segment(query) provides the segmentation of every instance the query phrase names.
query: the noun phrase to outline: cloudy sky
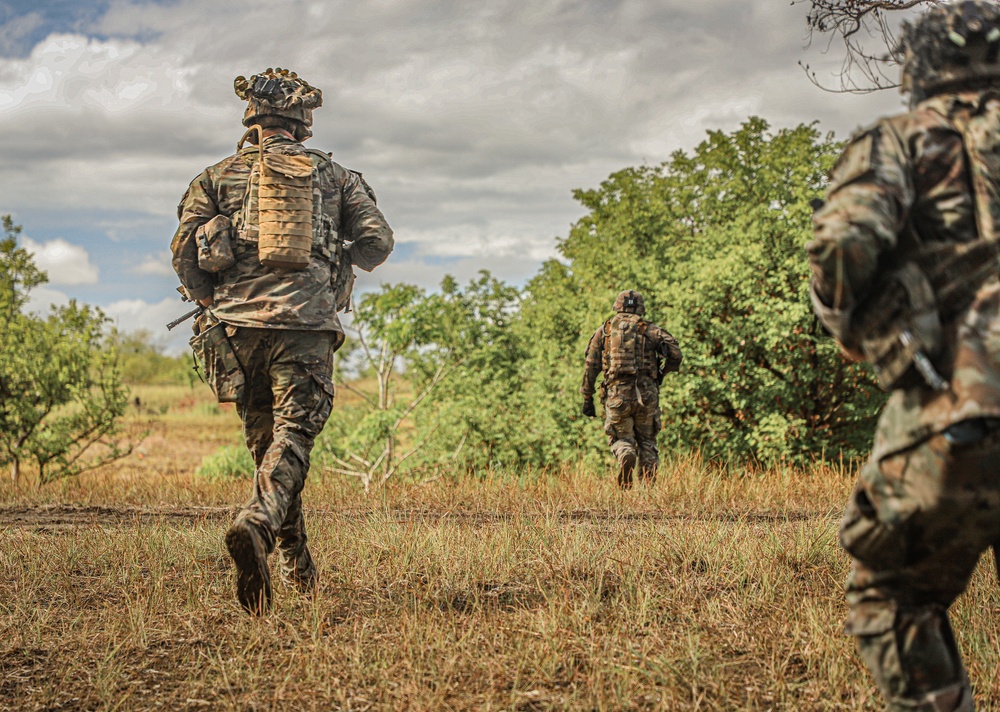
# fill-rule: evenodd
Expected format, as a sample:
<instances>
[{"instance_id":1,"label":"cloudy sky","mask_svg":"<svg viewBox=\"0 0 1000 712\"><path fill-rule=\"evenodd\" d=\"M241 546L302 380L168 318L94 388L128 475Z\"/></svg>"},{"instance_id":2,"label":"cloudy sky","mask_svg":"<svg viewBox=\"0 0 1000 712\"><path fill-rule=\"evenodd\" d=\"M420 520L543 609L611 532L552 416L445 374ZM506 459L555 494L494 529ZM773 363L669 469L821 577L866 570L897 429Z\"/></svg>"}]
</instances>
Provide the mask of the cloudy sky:
<instances>
[{"instance_id":1,"label":"cloudy sky","mask_svg":"<svg viewBox=\"0 0 1000 712\"><path fill-rule=\"evenodd\" d=\"M447 272L466 280L483 267L516 284L530 277L583 212L570 196L573 188L589 188L622 167L663 161L676 149L690 149L711 129L733 130L749 115L760 115L779 128L814 121L845 138L855 126L902 106L894 91L864 96L825 93L809 82L796 62L803 60L832 73L838 62L806 44L805 7L783 0L374 0L0 0L0 214L11 214L51 282L34 293L35 306L75 298L101 306L125 329L147 328L165 336L162 324L185 309L175 294L168 245L176 224L176 206L187 185L204 167L232 153L240 136L243 105L233 92L233 78L276 66L292 68L325 93L309 144L333 152L336 161L365 174L396 233L397 249L382 268L359 279L361 289L406 280L433 288Z\"/></svg>"}]
</instances>

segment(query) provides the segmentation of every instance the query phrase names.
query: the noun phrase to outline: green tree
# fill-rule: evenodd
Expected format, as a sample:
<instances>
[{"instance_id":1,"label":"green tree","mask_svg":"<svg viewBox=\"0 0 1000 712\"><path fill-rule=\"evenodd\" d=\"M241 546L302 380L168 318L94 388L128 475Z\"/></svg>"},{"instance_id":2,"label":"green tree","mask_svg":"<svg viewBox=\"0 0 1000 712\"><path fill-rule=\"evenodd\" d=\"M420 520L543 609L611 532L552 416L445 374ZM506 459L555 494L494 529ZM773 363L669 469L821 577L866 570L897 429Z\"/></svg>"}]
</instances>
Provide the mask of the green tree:
<instances>
[{"instance_id":1,"label":"green tree","mask_svg":"<svg viewBox=\"0 0 1000 712\"><path fill-rule=\"evenodd\" d=\"M122 382L128 385L184 385L193 386L198 380L190 354L179 356L170 356L164 353L164 348L149 330L141 329L133 332L113 332L112 337L120 361Z\"/></svg>"},{"instance_id":2,"label":"green tree","mask_svg":"<svg viewBox=\"0 0 1000 712\"><path fill-rule=\"evenodd\" d=\"M319 460L331 456L335 464L334 471L359 477L366 489L381 484L405 467L412 472L433 465L460 463L470 467L483 462L479 454L511 449L508 441L489 427L497 408L505 407L497 389L509 391L510 373L518 358L505 337L516 310L518 292L484 272L463 289L449 276L444 279L438 292L430 294L413 285L397 284L363 296L355 310L353 331L363 360L360 380L342 380L339 385L362 398L364 412L346 433L343 425L352 419L349 415L334 420L326 429L337 432L339 442L330 442L326 430L320 439Z\"/></svg>"},{"instance_id":3,"label":"green tree","mask_svg":"<svg viewBox=\"0 0 1000 712\"><path fill-rule=\"evenodd\" d=\"M0 341L0 465L9 466L12 479L17 482L26 463L37 467L39 484L77 474L124 455L129 449L120 445L121 419L127 405L127 391L121 384L117 356L105 334L106 317L96 308L71 302L68 306L54 308L45 319L23 312L30 289L47 281L46 275L35 266L29 253L16 245L21 230L8 215L3 217L4 238L0 241L0 322L5 337Z\"/></svg>"},{"instance_id":4,"label":"green tree","mask_svg":"<svg viewBox=\"0 0 1000 712\"><path fill-rule=\"evenodd\" d=\"M609 312L616 292L631 287L645 294L649 316L678 336L686 358L680 373L668 377L661 392L665 429L660 441L673 448L700 447L706 454L763 460L860 454L867 446L877 411L884 400L867 367L846 362L813 317L808 298L808 267L803 248L811 235L809 200L821 194L827 171L841 146L809 125L772 132L765 120L751 117L735 133L712 132L692 153L678 152L662 165L629 168L611 175L598 189L576 191L576 197L589 211L558 246L563 259L550 261L529 284L520 326L532 351L525 374L539 374L559 398L558 405L538 401L545 388L527 379L524 389L534 391L530 430L545 433L557 447L577 458L602 442L604 436L591 426L588 448L567 412L576 404L585 342Z\"/></svg>"}]
</instances>

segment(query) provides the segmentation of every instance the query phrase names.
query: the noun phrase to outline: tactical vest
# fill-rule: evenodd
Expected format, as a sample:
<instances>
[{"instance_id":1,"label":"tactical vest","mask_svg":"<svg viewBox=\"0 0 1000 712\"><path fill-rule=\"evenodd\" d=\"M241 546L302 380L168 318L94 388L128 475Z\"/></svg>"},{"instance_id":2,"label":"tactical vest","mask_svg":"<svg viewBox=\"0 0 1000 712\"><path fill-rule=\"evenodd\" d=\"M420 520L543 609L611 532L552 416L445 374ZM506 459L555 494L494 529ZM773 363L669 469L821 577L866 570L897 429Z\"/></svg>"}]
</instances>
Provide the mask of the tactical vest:
<instances>
[{"instance_id":1,"label":"tactical vest","mask_svg":"<svg viewBox=\"0 0 1000 712\"><path fill-rule=\"evenodd\" d=\"M259 126L254 126L241 138L240 147L252 132L258 131L258 159L252 163L241 209L233 218L239 241L255 244L260 262L267 267L297 270L306 268L314 255L330 263L336 275L343 251L343 243L329 216L325 214L319 178L319 166L330 158L322 152L308 149L293 149L264 150Z\"/></svg>"},{"instance_id":2,"label":"tactical vest","mask_svg":"<svg viewBox=\"0 0 1000 712\"><path fill-rule=\"evenodd\" d=\"M604 344L602 358L602 367L605 377L605 382L618 378L633 378L646 371L645 336L649 324L637 315L629 313L618 313L604 324Z\"/></svg>"},{"instance_id":3,"label":"tactical vest","mask_svg":"<svg viewBox=\"0 0 1000 712\"><path fill-rule=\"evenodd\" d=\"M1000 105L995 102L989 109L968 115L950 116L949 121L962 138L975 214L976 239L966 241L923 241L911 225L900 238L899 245L872 291L873 296L856 311L851 327L866 357L874 366L881 386L887 390L911 385L921 380L938 389L948 388L947 376L934 360L943 353L943 325L963 312L971 303L980 287L989 279L1000 273L1000 127Z\"/></svg>"}]
</instances>

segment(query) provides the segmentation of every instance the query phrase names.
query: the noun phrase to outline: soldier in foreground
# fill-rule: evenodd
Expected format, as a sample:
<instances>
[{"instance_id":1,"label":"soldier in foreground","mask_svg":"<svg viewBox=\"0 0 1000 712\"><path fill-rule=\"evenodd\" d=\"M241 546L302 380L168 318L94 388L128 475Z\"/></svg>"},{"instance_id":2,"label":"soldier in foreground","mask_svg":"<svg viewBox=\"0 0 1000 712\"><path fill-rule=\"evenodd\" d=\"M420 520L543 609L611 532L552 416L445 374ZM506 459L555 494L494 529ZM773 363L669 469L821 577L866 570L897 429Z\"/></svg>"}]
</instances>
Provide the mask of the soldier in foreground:
<instances>
[{"instance_id":1,"label":"soldier in foreground","mask_svg":"<svg viewBox=\"0 0 1000 712\"><path fill-rule=\"evenodd\" d=\"M874 448L846 508L839 539L853 560L847 587L848 633L857 637L860 650L891 710L973 710L972 692L946 612L967 585L981 552L1000 542L1000 296L997 243L1000 228L1000 5L979 0L936 6L904 29L903 89L910 93L910 113L883 120L854 137L833 170L827 201L815 214L815 239L807 248L813 272L812 295L817 315L850 356L869 360L890 397L877 426Z\"/></svg>"},{"instance_id":2,"label":"soldier in foreground","mask_svg":"<svg viewBox=\"0 0 1000 712\"><path fill-rule=\"evenodd\" d=\"M196 321L192 346L218 399L237 403L248 448L256 464L252 494L224 538L238 571L237 596L246 611L261 615L270 605L271 585L267 556L277 547L281 575L305 592L314 590L318 574L308 548L301 499L314 441L330 415L334 394L332 376L334 352L343 344L344 334L337 313L346 306L354 276L352 266L369 271L385 261L393 247L392 232L360 174L344 169L323 152L305 148L301 143L311 136L312 111L321 105L321 92L289 71L270 69L251 78L236 78L236 95L249 102L242 123L249 128L234 155L208 168L192 181L178 208L180 224L172 240L173 265L188 297L206 308Z\"/></svg>"},{"instance_id":3,"label":"soldier in foreground","mask_svg":"<svg viewBox=\"0 0 1000 712\"><path fill-rule=\"evenodd\" d=\"M638 461L640 479L654 482L659 461L656 437L661 427L661 413L659 407L659 387L666 373L678 370L682 356L676 339L664 329L642 318L645 313L643 296L637 292L631 290L620 292L614 303L615 315L601 326L590 339L586 353L585 370L581 392L584 396L582 414L594 418L596 414L593 398L598 374L603 371L604 375L600 390L605 413L605 431L609 438L611 449L619 464L618 484L625 490L632 486L633 472Z\"/></svg>"}]
</instances>

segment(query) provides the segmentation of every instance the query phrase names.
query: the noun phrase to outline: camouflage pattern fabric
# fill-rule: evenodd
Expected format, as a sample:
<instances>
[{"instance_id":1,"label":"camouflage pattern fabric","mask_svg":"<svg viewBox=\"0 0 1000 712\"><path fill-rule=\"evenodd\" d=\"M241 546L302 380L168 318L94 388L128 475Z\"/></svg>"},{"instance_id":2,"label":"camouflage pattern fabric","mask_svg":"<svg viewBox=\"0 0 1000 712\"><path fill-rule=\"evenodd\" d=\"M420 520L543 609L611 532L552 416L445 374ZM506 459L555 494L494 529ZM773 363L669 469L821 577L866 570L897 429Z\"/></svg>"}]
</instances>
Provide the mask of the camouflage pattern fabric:
<instances>
[{"instance_id":1,"label":"camouflage pattern fabric","mask_svg":"<svg viewBox=\"0 0 1000 712\"><path fill-rule=\"evenodd\" d=\"M659 407L659 377L658 370L660 359L665 360L665 370L676 370L683 358L675 337L654 323L646 322L645 334L642 339L639 373L604 380L601 385L601 396L605 411L605 431L608 435L610 448L619 465L619 483L624 489L632 485L632 469L638 464L640 477L652 481L655 477L659 459L656 437L661 427L661 415ZM620 313L602 325L590 339L586 352L584 377L580 391L587 400L594 396L597 377L605 367L606 329L624 319L636 323L643 321L638 314Z\"/></svg>"},{"instance_id":2,"label":"camouflage pattern fabric","mask_svg":"<svg viewBox=\"0 0 1000 712\"><path fill-rule=\"evenodd\" d=\"M885 269L911 260L927 267L941 307L943 332L933 363L949 382L944 390L933 389L917 376L895 388L878 422L873 451L847 507L841 527L841 543L854 560L847 591L849 610L847 632L858 637L860 652L873 673L891 710L972 710L971 690L949 626L947 609L965 587L981 553L1000 539L1000 488L995 473L1000 454L1000 288L995 276L971 279L974 270L934 279L934 265L921 259L935 250L976 243L990 234L983 222L996 213L998 171L992 171L978 149L1000 140L1000 131L969 132L970 124L1000 127L1000 107L991 93L967 92L928 98L908 114L884 120L854 138L832 172L826 204L815 213L815 240L806 247L813 270L812 293L818 316L848 351L857 351L855 328ZM960 299L950 297L959 286L968 292ZM996 266L986 265L983 275L996 274Z\"/></svg>"},{"instance_id":3,"label":"camouflage pattern fabric","mask_svg":"<svg viewBox=\"0 0 1000 712\"><path fill-rule=\"evenodd\" d=\"M264 534L268 553L277 545L281 572L288 579L304 588L311 586L317 575L307 547L307 539L302 511L301 496L310 464L310 455L314 442L330 415L334 396L332 377L334 352L339 344L339 335L331 332L229 327L230 341L246 376L245 396L240 408L246 444L256 464L253 493L236 520L250 520Z\"/></svg>"},{"instance_id":4,"label":"camouflage pattern fabric","mask_svg":"<svg viewBox=\"0 0 1000 712\"><path fill-rule=\"evenodd\" d=\"M241 211L252 164L256 159L258 148L251 146L208 168L192 182L178 207L179 226L171 243L174 268L189 296L196 301L214 296L213 312L222 322L239 326L285 329L342 331L336 308L337 293L330 287L338 266L315 255L307 268L300 270L271 269L260 264L255 242L242 239L237 240L235 265L218 273L206 272L199 267L196 234L199 227L220 214L231 218ZM319 185L325 217L331 229L350 241L346 251L351 264L369 272L382 263L393 250L392 232L361 176L342 167L321 154L326 159L319 161ZM265 150L306 151L300 143L280 134L264 139Z\"/></svg>"}]
</instances>

